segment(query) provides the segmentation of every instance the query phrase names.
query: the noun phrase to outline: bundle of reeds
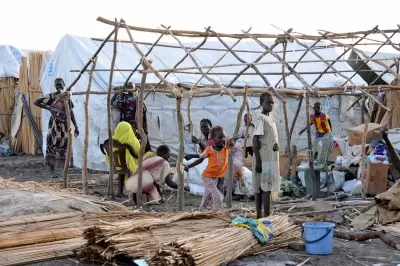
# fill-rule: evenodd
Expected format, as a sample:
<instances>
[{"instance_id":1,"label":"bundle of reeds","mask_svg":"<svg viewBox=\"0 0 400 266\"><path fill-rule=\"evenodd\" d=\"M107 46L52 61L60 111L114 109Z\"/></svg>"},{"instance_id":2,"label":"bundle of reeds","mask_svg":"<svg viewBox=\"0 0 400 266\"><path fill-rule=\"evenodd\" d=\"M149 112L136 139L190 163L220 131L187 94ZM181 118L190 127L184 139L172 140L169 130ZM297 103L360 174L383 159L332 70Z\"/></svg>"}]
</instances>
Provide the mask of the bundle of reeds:
<instances>
[{"instance_id":1,"label":"bundle of reeds","mask_svg":"<svg viewBox=\"0 0 400 266\"><path fill-rule=\"evenodd\" d=\"M213 212L205 213L198 212L192 213L165 214L161 217L146 218L142 219L122 221L114 223L106 223L103 225L89 228L83 233L88 242L80 251L80 257L90 260L99 260L112 261L118 254L125 254L132 257L149 259L156 254L156 252L167 244L189 236L193 236L228 226L231 220L230 216L228 212Z\"/></svg>"},{"instance_id":2,"label":"bundle of reeds","mask_svg":"<svg viewBox=\"0 0 400 266\"><path fill-rule=\"evenodd\" d=\"M61 197L66 198L82 201L87 203L98 207L107 212L112 211L121 211L128 212L129 210L127 207L120 203L106 200L103 198L87 195L82 194L82 192L78 190L62 189L60 184L54 183L39 183L34 181L20 182L15 182L11 179L2 179L0 176L0 189L3 188L21 190L37 192L45 193Z\"/></svg>"},{"instance_id":3,"label":"bundle of reeds","mask_svg":"<svg viewBox=\"0 0 400 266\"><path fill-rule=\"evenodd\" d=\"M42 243L26 246L20 246L12 248L0 249L0 266L23 265L30 263L45 261L51 259L58 259L73 256L76 249L83 245L86 241L81 237L64 240L51 242Z\"/></svg>"},{"instance_id":4,"label":"bundle of reeds","mask_svg":"<svg viewBox=\"0 0 400 266\"><path fill-rule=\"evenodd\" d=\"M227 228L219 229L207 232L203 234L199 234L182 238L172 242L159 251L151 260L151 265L218 265L232 261L242 256L257 253L274 250L285 247L291 242L298 241L300 234L300 230L295 224L291 222L287 216L272 216L268 218L272 222L276 236L270 240L267 245L261 246L255 238L250 230L244 228L232 226Z\"/></svg>"}]
</instances>

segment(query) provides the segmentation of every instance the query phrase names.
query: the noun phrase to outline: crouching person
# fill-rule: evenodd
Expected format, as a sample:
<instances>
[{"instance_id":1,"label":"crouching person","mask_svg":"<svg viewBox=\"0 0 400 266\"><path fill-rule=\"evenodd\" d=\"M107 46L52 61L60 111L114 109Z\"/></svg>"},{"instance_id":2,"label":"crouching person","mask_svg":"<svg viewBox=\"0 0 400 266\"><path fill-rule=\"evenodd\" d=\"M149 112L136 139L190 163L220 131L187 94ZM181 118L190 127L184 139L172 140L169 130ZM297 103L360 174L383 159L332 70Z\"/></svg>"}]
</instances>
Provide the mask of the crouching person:
<instances>
[{"instance_id":1,"label":"crouching person","mask_svg":"<svg viewBox=\"0 0 400 266\"><path fill-rule=\"evenodd\" d=\"M173 189L177 189L178 185L174 182L171 174L170 173L170 166L168 161L170 157L170 150L167 145L162 145L158 147L158 148L155 156L145 156L147 157L143 162L142 189L142 193L148 197L149 202L162 202L163 200L160 189L160 185L166 184ZM128 179L125 183L126 190L133 193L133 202L136 206L137 201L136 196L137 191L138 173L137 169L136 172L128 178Z\"/></svg>"}]
</instances>

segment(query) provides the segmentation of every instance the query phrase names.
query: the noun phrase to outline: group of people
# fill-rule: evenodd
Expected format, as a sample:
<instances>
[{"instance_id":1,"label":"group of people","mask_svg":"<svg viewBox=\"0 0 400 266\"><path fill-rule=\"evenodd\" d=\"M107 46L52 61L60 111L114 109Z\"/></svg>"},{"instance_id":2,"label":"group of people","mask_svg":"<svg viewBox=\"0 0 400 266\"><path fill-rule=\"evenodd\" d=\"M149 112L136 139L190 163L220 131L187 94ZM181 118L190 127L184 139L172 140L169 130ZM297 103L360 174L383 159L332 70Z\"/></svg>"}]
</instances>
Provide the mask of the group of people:
<instances>
[{"instance_id":1,"label":"group of people","mask_svg":"<svg viewBox=\"0 0 400 266\"><path fill-rule=\"evenodd\" d=\"M252 188L255 199L257 218L270 215L271 191L279 191L280 180L279 163L279 144L276 124L271 115L274 107L274 97L268 92L264 92L259 98L262 112L253 125L251 114L246 114L244 118L244 125L237 136L227 139L224 129L220 126L213 126L209 119L201 119L200 124L201 135L197 137L192 137L192 141L199 146L200 154L189 154L185 156L186 159L197 158L197 160L185 166L183 170L188 171L206 159L208 163L202 175L205 189L200 207L201 211L209 208L216 210L222 208L223 204L220 192L225 192L224 176L227 170L229 153L233 154L233 175L237 183L239 193L247 194L248 190L243 171L244 157L253 156L252 179ZM162 201L160 186L165 184L174 189L178 187L172 178L169 165L170 151L169 147L165 145L158 146L156 153L152 152L149 141L145 144L141 143L136 129L136 97L133 93L127 92L113 97L113 106L120 109L120 121L114 131L113 139L132 148L126 151L125 159L130 175L125 181L125 189L136 194L138 175L137 170L140 145L146 145L143 166L142 192L148 196L150 201ZM59 96L63 91L65 85L63 80L59 78L55 80L56 92L47 95L36 100L36 105L51 112L47 142L45 162L50 166L50 170L54 173L54 167L64 167L68 140L67 133L68 127L65 104L65 98ZM328 115L322 112L322 106L319 102L314 105L315 112L310 118L310 124L314 124L317 130L317 138L325 134L331 132L332 126ZM80 133L73 112L73 104L69 101L71 119L75 129L75 137ZM145 133L148 133L146 117L146 108L144 105L143 116L143 125ZM244 137L247 132L247 138L244 149L237 140ZM108 153L105 157L109 163ZM191 189L185 186L185 190L189 191Z\"/></svg>"}]
</instances>

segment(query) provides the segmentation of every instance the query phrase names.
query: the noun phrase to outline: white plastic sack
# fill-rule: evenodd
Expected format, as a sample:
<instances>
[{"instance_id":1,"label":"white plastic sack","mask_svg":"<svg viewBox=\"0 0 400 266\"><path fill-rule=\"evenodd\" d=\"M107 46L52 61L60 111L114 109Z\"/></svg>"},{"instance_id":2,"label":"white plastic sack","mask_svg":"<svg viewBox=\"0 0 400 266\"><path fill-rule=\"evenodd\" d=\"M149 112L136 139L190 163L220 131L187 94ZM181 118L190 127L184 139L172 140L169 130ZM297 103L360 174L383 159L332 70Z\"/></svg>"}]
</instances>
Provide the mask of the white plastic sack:
<instances>
[{"instance_id":1,"label":"white plastic sack","mask_svg":"<svg viewBox=\"0 0 400 266\"><path fill-rule=\"evenodd\" d=\"M328 178L327 183L328 190L331 192L335 192L341 189L345 181L345 174L346 173L333 170L329 176L331 178Z\"/></svg>"},{"instance_id":2,"label":"white plastic sack","mask_svg":"<svg viewBox=\"0 0 400 266\"><path fill-rule=\"evenodd\" d=\"M361 193L361 181L357 180L358 179L354 179L352 180L351 180L344 182L343 186L343 190L345 193L349 193L353 195L360 195Z\"/></svg>"}]
</instances>

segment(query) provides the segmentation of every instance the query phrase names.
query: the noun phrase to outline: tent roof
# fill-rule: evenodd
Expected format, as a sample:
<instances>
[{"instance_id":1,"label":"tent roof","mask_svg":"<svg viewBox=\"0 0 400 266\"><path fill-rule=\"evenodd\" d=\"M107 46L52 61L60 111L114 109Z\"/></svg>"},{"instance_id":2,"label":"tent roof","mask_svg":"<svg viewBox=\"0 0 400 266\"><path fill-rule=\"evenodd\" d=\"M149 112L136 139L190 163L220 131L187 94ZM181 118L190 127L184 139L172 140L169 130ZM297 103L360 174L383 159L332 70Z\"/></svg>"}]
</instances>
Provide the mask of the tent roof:
<instances>
[{"instance_id":1,"label":"tent roof","mask_svg":"<svg viewBox=\"0 0 400 266\"><path fill-rule=\"evenodd\" d=\"M0 78L4 78L11 77L18 78L19 76L19 70L22 56L25 55L23 51L13 46L5 45L0 45Z\"/></svg>"}]
</instances>

